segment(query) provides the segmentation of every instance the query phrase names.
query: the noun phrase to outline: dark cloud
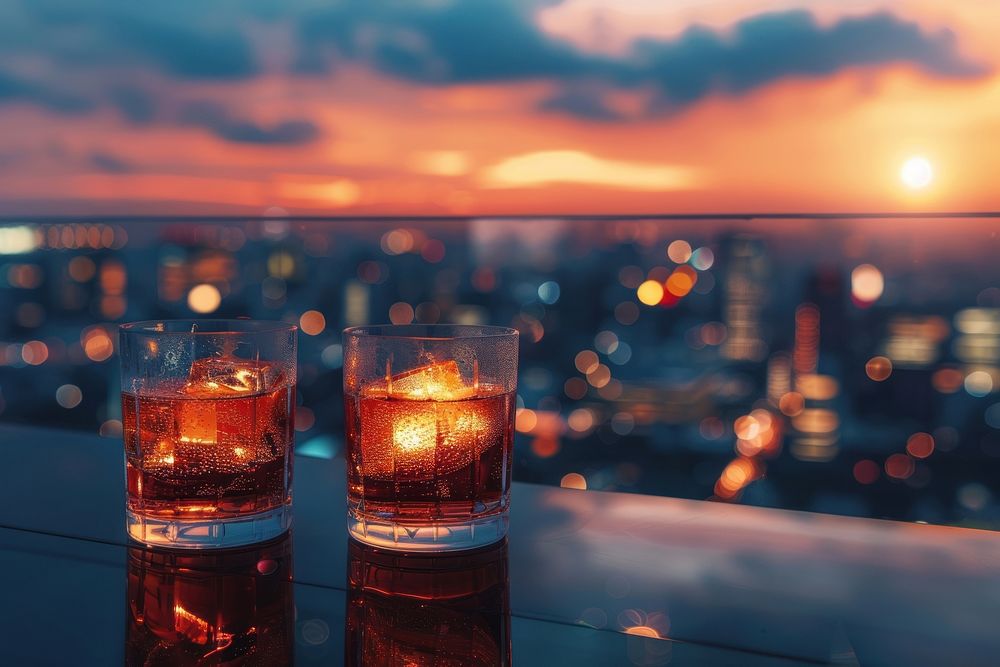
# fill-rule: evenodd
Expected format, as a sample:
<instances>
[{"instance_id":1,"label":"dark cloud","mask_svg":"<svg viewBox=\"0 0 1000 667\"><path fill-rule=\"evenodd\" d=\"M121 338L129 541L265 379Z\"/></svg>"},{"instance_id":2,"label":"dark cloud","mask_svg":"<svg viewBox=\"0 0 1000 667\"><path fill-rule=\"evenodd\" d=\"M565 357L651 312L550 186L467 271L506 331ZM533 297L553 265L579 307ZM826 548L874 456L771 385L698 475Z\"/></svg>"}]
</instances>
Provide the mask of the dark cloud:
<instances>
[{"instance_id":1,"label":"dark cloud","mask_svg":"<svg viewBox=\"0 0 1000 667\"><path fill-rule=\"evenodd\" d=\"M133 171L132 166L128 163L120 158L108 153L100 151L94 151L89 155L89 160L92 165L101 171L109 173L127 173Z\"/></svg>"},{"instance_id":2,"label":"dark cloud","mask_svg":"<svg viewBox=\"0 0 1000 667\"><path fill-rule=\"evenodd\" d=\"M85 113L94 108L95 104L87 98L73 93L61 91L46 85L0 72L0 103L9 102L25 102L34 104L60 113L73 114Z\"/></svg>"},{"instance_id":3,"label":"dark cloud","mask_svg":"<svg viewBox=\"0 0 1000 667\"><path fill-rule=\"evenodd\" d=\"M115 107L124 118L134 124L140 125L149 123L153 121L157 112L157 103L153 96L142 88L129 85L119 85L111 88L107 94L109 103Z\"/></svg>"},{"instance_id":4,"label":"dark cloud","mask_svg":"<svg viewBox=\"0 0 1000 667\"><path fill-rule=\"evenodd\" d=\"M539 108L543 110L567 113L574 116L595 121L615 121L623 119L623 115L608 106L605 100L606 89L602 90L587 87L581 88L570 86L539 103Z\"/></svg>"},{"instance_id":5,"label":"dark cloud","mask_svg":"<svg viewBox=\"0 0 1000 667\"><path fill-rule=\"evenodd\" d=\"M202 101L187 104L181 110L178 117L178 122L183 125L203 128L210 131L218 137L230 142L267 145L296 145L310 143L320 135L319 129L310 121L298 119L282 121L267 127L245 120L236 118L223 106L215 103Z\"/></svg>"},{"instance_id":6,"label":"dark cloud","mask_svg":"<svg viewBox=\"0 0 1000 667\"><path fill-rule=\"evenodd\" d=\"M313 71L318 70L324 52L331 50L345 58L370 62L380 71L404 78L424 82L455 83L577 77L599 68L604 59L583 54L565 43L550 37L535 26L530 10L534 3L519 3L508 0L474 0L457 2L407 3L352 2L316 13L301 21L299 33L302 50L299 61Z\"/></svg>"},{"instance_id":7,"label":"dark cloud","mask_svg":"<svg viewBox=\"0 0 1000 667\"><path fill-rule=\"evenodd\" d=\"M251 77L259 72L259 66L250 43L242 33L236 30L200 31L193 26L199 25L195 16L188 25L178 25L137 16L119 16L106 24L107 35L116 47L121 47L151 61L167 73L178 77L192 79L243 79Z\"/></svg>"},{"instance_id":8,"label":"dark cloud","mask_svg":"<svg viewBox=\"0 0 1000 667\"><path fill-rule=\"evenodd\" d=\"M21 53L31 52L42 55L61 66L70 68L82 66L109 67L125 64L149 65L157 70L178 78L200 80L225 80L250 78L259 73L260 68L253 45L244 29L247 17L256 14L251 8L260 3L198 2L183 0L161 3L135 3L113 0L14 0L11 4L18 7L0 27L0 51L8 44Z\"/></svg>"},{"instance_id":9,"label":"dark cloud","mask_svg":"<svg viewBox=\"0 0 1000 667\"><path fill-rule=\"evenodd\" d=\"M619 82L626 85L652 85L657 92L660 106L667 109L686 106L713 92L743 93L783 78L794 77L821 77L849 67L906 62L936 76L958 78L982 75L986 69L961 57L957 51L954 36L949 32L925 33L916 24L885 14L846 18L829 27L820 27L809 12L791 11L752 17L737 24L731 34L725 35L702 28L691 28L673 41L642 40L635 45L630 62L620 70Z\"/></svg>"},{"instance_id":10,"label":"dark cloud","mask_svg":"<svg viewBox=\"0 0 1000 667\"><path fill-rule=\"evenodd\" d=\"M0 101L28 101L62 113L81 113L99 104L111 104L129 123L172 122L158 117L159 105L144 92L156 83L140 77L141 84L76 95L75 73L161 72L180 80L226 81L252 78L262 73L257 51L266 52L266 46L252 41L248 23L291 21L296 29L295 71L322 74L341 61L361 63L390 76L431 85L490 82L541 81L553 83L557 93L540 104L542 109L597 120L611 121L626 118L607 105L607 95L622 90L641 92L648 105L640 114L671 113L713 94L738 95L789 77L822 77L852 67L905 63L937 77L958 78L982 75L986 69L962 56L952 32L922 29L918 24L884 13L844 18L831 25L819 25L808 11L788 11L749 17L723 33L696 26L671 39L639 39L624 55L589 54L539 29L535 17L540 7L559 0L411 0L405 1L343 0L337 4L270 0L199 2L191 0L138 5L117 0L22 0L0 23L0 55L46 59L53 67L46 79L28 81L0 73ZM266 144L303 143L316 137L317 128L307 121L291 120L266 128L220 111L201 110L187 123L204 127L231 141Z\"/></svg>"},{"instance_id":11,"label":"dark cloud","mask_svg":"<svg viewBox=\"0 0 1000 667\"><path fill-rule=\"evenodd\" d=\"M808 11L789 11L749 17L725 33L694 26L675 38L638 40L627 54L616 57L586 54L536 28L531 3L515 3L504 0L465 0L424 4L347 3L306 18L300 23L300 70L316 72L332 59L361 61L388 75L424 83L455 83L534 80L549 80L561 85L563 90L542 103L542 108L600 120L613 120L618 115L603 103L593 81L609 89L643 89L651 91L649 113L661 113L685 107L713 93L740 94L788 77L821 77L849 67L907 63L935 76L954 78L982 75L985 68L961 56L951 31L924 31L916 24L885 13L845 18L830 26L820 26Z\"/></svg>"}]
</instances>

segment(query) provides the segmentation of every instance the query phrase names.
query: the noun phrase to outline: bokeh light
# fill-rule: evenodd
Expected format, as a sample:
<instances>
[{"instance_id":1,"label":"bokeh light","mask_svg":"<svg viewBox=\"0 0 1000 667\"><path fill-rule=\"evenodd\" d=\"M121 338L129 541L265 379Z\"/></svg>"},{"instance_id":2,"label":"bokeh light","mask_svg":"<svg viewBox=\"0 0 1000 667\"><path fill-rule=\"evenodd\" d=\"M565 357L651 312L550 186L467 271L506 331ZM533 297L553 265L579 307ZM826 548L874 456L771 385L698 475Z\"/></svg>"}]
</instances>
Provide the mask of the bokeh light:
<instances>
[{"instance_id":1,"label":"bokeh light","mask_svg":"<svg viewBox=\"0 0 1000 667\"><path fill-rule=\"evenodd\" d=\"M587 483L585 477L578 473L572 472L563 476L560 482L560 486L564 488L580 490L587 490Z\"/></svg>"},{"instance_id":2,"label":"bokeh light","mask_svg":"<svg viewBox=\"0 0 1000 667\"><path fill-rule=\"evenodd\" d=\"M637 297L640 302L648 306L654 306L660 303L664 295L664 287L658 280L646 280L637 287Z\"/></svg>"},{"instance_id":3,"label":"bokeh light","mask_svg":"<svg viewBox=\"0 0 1000 667\"><path fill-rule=\"evenodd\" d=\"M942 368L934 372L931 379L933 387L938 391L945 394L950 394L956 392L963 387L964 378L963 374L958 369L952 368Z\"/></svg>"},{"instance_id":4,"label":"bokeh light","mask_svg":"<svg viewBox=\"0 0 1000 667\"><path fill-rule=\"evenodd\" d=\"M689 243L683 240L675 240L668 245L667 254L670 260L678 264L686 263L692 257L692 249Z\"/></svg>"},{"instance_id":5,"label":"bokeh light","mask_svg":"<svg viewBox=\"0 0 1000 667\"><path fill-rule=\"evenodd\" d=\"M299 325L302 332L308 335L315 336L320 334L326 329L326 320L324 315L320 312L316 310L310 310L303 313L299 320Z\"/></svg>"},{"instance_id":6,"label":"bokeh light","mask_svg":"<svg viewBox=\"0 0 1000 667\"><path fill-rule=\"evenodd\" d=\"M892 372L892 364L891 360L883 356L875 356L868 360L865 368L867 376L872 380L877 382L881 382L889 378Z\"/></svg>"},{"instance_id":7,"label":"bokeh light","mask_svg":"<svg viewBox=\"0 0 1000 667\"><path fill-rule=\"evenodd\" d=\"M886 460L884 468L887 475L895 479L903 480L908 478L914 473L914 460L909 455L897 453L889 456Z\"/></svg>"},{"instance_id":8,"label":"bokeh light","mask_svg":"<svg viewBox=\"0 0 1000 667\"><path fill-rule=\"evenodd\" d=\"M975 397L982 397L992 392L994 388L994 384L992 376L988 372L981 370L970 372L964 379L964 385L966 392Z\"/></svg>"},{"instance_id":9,"label":"bokeh light","mask_svg":"<svg viewBox=\"0 0 1000 667\"><path fill-rule=\"evenodd\" d=\"M29 365L36 366L43 364L48 359L49 355L48 347L43 341L33 340L24 344L21 349L21 355L24 362Z\"/></svg>"},{"instance_id":10,"label":"bokeh light","mask_svg":"<svg viewBox=\"0 0 1000 667\"><path fill-rule=\"evenodd\" d=\"M533 431L537 424L537 416L535 411L525 408L521 408L516 411L515 416L515 428L518 432L525 433L529 433Z\"/></svg>"},{"instance_id":11,"label":"bokeh light","mask_svg":"<svg viewBox=\"0 0 1000 667\"><path fill-rule=\"evenodd\" d=\"M927 458L933 453L935 446L934 438L928 433L922 432L911 434L907 441L906 448L907 453L916 458L921 459Z\"/></svg>"},{"instance_id":12,"label":"bokeh light","mask_svg":"<svg viewBox=\"0 0 1000 667\"><path fill-rule=\"evenodd\" d=\"M571 430L582 433L591 430L595 424L595 420L593 412L586 408L578 408L570 413L567 418L567 425Z\"/></svg>"},{"instance_id":13,"label":"bokeh light","mask_svg":"<svg viewBox=\"0 0 1000 667\"><path fill-rule=\"evenodd\" d=\"M587 381L596 388L601 388L608 384L611 379L610 369L605 364L599 364L587 373Z\"/></svg>"},{"instance_id":14,"label":"bokeh light","mask_svg":"<svg viewBox=\"0 0 1000 667\"><path fill-rule=\"evenodd\" d=\"M634 302L628 301L617 304L614 310L615 319L622 325L629 326L635 323L638 319L640 312L638 307Z\"/></svg>"},{"instance_id":15,"label":"bokeh light","mask_svg":"<svg viewBox=\"0 0 1000 667\"><path fill-rule=\"evenodd\" d=\"M868 305L873 303L881 297L884 290L884 280L882 272L876 267L870 264L862 264L853 270L851 276L851 284L852 294L856 301L863 305Z\"/></svg>"},{"instance_id":16,"label":"bokeh light","mask_svg":"<svg viewBox=\"0 0 1000 667\"><path fill-rule=\"evenodd\" d=\"M574 360L574 364L578 371L584 374L588 374L594 371L600 363L598 355L593 350L583 350L577 354Z\"/></svg>"},{"instance_id":17,"label":"bokeh light","mask_svg":"<svg viewBox=\"0 0 1000 667\"><path fill-rule=\"evenodd\" d=\"M81 389L77 386L73 384L64 384L57 389L55 395L57 403L62 407L66 409L71 409L76 407L82 402L83 396Z\"/></svg>"},{"instance_id":18,"label":"bokeh light","mask_svg":"<svg viewBox=\"0 0 1000 667\"><path fill-rule=\"evenodd\" d=\"M701 271L705 271L709 269L713 266L715 259L713 251L707 247L702 247L694 250L690 259L690 264L695 268Z\"/></svg>"},{"instance_id":19,"label":"bokeh light","mask_svg":"<svg viewBox=\"0 0 1000 667\"><path fill-rule=\"evenodd\" d=\"M555 304L559 300L561 291L558 283L554 281L545 281L538 287L537 292L539 298L542 303L549 305Z\"/></svg>"},{"instance_id":20,"label":"bokeh light","mask_svg":"<svg viewBox=\"0 0 1000 667\"><path fill-rule=\"evenodd\" d=\"M875 461L864 459L855 463L853 467L853 475L856 481L861 484L868 485L875 483L878 479L881 471L880 467Z\"/></svg>"},{"instance_id":21,"label":"bokeh light","mask_svg":"<svg viewBox=\"0 0 1000 667\"><path fill-rule=\"evenodd\" d=\"M415 313L413 307L409 304L405 302L397 302L392 305L389 310L389 318L391 323L395 325L403 325L412 323L414 318Z\"/></svg>"},{"instance_id":22,"label":"bokeh light","mask_svg":"<svg viewBox=\"0 0 1000 667\"><path fill-rule=\"evenodd\" d=\"M574 377L567 380L564 385L564 393L570 398L576 400L582 399L587 394L588 388L586 381L578 377Z\"/></svg>"},{"instance_id":23,"label":"bokeh light","mask_svg":"<svg viewBox=\"0 0 1000 667\"><path fill-rule=\"evenodd\" d=\"M81 337L81 341L85 354L91 361L100 362L107 360L114 354L114 344L112 339L102 327L91 327L83 331Z\"/></svg>"},{"instance_id":24,"label":"bokeh light","mask_svg":"<svg viewBox=\"0 0 1000 667\"><path fill-rule=\"evenodd\" d=\"M596 349L603 354L609 354L615 352L619 345L619 338L613 331L601 331L595 336L594 343Z\"/></svg>"},{"instance_id":25,"label":"bokeh light","mask_svg":"<svg viewBox=\"0 0 1000 667\"><path fill-rule=\"evenodd\" d=\"M195 286L188 292L187 302L190 309L195 312L201 314L211 313L217 310L221 304L221 292L213 285L204 283Z\"/></svg>"}]
</instances>

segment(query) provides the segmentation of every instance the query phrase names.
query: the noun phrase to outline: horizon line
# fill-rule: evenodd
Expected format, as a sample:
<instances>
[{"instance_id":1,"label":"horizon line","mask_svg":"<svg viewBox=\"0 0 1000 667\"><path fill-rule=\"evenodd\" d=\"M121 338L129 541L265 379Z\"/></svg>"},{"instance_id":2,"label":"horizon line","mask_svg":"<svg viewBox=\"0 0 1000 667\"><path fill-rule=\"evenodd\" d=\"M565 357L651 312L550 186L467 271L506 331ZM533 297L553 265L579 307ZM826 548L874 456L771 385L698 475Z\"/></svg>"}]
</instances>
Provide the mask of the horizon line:
<instances>
[{"instance_id":1,"label":"horizon line","mask_svg":"<svg viewBox=\"0 0 1000 667\"><path fill-rule=\"evenodd\" d=\"M40 224L118 222L187 222L199 220L219 222L273 221L306 222L362 222L427 221L454 222L480 220L508 221L554 219L598 222L660 220L724 220L729 221L814 219L821 220L965 218L971 219L1000 218L1000 211L862 211L858 212L781 212L725 213L645 213L623 214L538 214L534 213L489 215L436 215L430 214L408 215L351 215L347 214L325 215L201 215L195 214L161 215L123 214L107 215L0 215L0 224L33 223Z\"/></svg>"}]
</instances>

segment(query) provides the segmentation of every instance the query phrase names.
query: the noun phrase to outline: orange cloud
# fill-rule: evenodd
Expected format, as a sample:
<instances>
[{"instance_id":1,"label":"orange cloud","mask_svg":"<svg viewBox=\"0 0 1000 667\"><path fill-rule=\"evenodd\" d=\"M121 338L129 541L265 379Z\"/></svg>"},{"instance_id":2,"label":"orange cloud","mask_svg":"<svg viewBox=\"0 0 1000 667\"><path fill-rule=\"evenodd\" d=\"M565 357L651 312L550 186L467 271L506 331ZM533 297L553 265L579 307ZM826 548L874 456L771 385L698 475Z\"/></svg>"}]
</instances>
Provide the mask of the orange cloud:
<instances>
[{"instance_id":1,"label":"orange cloud","mask_svg":"<svg viewBox=\"0 0 1000 667\"><path fill-rule=\"evenodd\" d=\"M528 153L508 158L482 171L479 181L484 187L497 188L524 187L540 187L557 183L567 183L598 186L639 191L658 191L695 189L703 184L705 179L699 170L688 167L616 160L597 157L586 152L575 150L553 150Z\"/></svg>"}]
</instances>

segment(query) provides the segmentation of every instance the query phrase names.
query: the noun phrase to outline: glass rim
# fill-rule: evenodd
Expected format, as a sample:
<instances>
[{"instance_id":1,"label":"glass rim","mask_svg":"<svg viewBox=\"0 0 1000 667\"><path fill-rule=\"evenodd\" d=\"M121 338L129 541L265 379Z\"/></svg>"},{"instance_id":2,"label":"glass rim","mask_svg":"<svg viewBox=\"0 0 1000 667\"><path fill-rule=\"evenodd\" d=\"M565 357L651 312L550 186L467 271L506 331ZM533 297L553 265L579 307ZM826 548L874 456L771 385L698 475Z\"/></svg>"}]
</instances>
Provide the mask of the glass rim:
<instances>
[{"instance_id":1,"label":"glass rim","mask_svg":"<svg viewBox=\"0 0 1000 667\"><path fill-rule=\"evenodd\" d=\"M375 338L409 340L441 341L458 340L476 340L508 338L515 338L519 336L519 331L513 328L491 325L443 324L380 324L355 326L344 329L342 333L344 337L362 338ZM465 330L469 333L458 333L451 335L433 335L434 330L443 331L448 330ZM408 329L416 333L405 333Z\"/></svg>"},{"instance_id":2,"label":"glass rim","mask_svg":"<svg viewBox=\"0 0 1000 667\"><path fill-rule=\"evenodd\" d=\"M263 320L248 318L176 318L172 319L154 319L123 323L117 326L121 335L169 336L217 336L293 332L298 330L297 324L274 320ZM169 324L178 324L183 322L185 330L166 330L157 328ZM199 326L196 330L190 330L193 325Z\"/></svg>"}]
</instances>

